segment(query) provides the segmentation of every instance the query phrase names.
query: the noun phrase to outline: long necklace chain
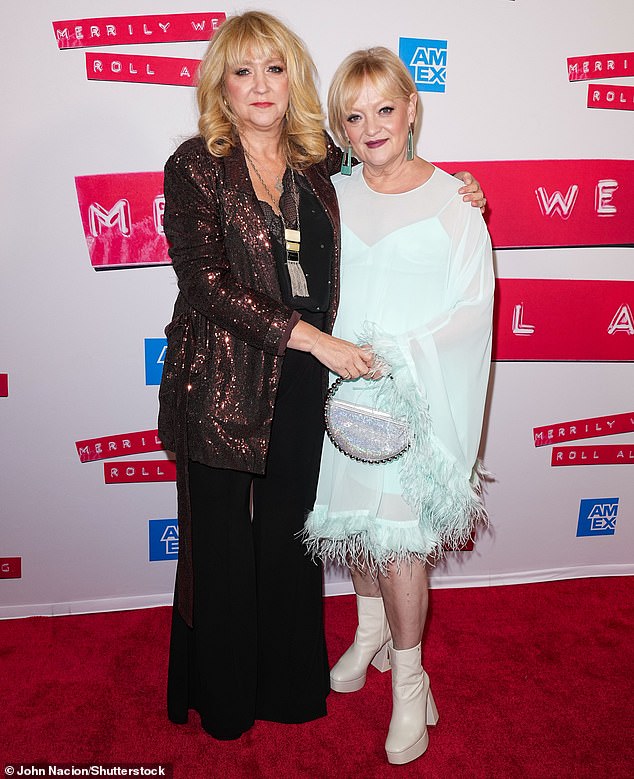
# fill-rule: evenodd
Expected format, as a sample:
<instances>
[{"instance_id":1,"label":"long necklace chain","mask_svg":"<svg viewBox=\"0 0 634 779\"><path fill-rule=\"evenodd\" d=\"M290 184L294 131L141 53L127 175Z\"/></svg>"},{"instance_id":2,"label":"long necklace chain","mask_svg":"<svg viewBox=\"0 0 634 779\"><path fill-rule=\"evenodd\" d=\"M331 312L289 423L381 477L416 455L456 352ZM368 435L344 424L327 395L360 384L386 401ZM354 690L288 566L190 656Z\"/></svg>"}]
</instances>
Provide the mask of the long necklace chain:
<instances>
[{"instance_id":1,"label":"long necklace chain","mask_svg":"<svg viewBox=\"0 0 634 779\"><path fill-rule=\"evenodd\" d=\"M279 201L279 196L276 198L271 192L265 181L261 175L253 159L244 147L245 155L257 177L261 183L272 202L274 204ZM274 185L280 196L283 192L283 173L281 177L276 175L276 180Z\"/></svg>"}]
</instances>

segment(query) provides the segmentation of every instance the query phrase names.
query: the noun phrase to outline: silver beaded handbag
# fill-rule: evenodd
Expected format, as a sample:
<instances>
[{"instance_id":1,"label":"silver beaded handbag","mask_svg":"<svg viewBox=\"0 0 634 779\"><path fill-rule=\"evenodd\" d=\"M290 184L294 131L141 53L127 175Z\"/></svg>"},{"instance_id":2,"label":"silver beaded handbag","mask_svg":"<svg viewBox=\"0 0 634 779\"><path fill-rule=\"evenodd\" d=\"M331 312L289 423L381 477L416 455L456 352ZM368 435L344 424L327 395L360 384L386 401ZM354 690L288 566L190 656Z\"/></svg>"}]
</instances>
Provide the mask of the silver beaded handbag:
<instances>
[{"instance_id":1,"label":"silver beaded handbag","mask_svg":"<svg viewBox=\"0 0 634 779\"><path fill-rule=\"evenodd\" d=\"M406 452L410 445L410 433L406 422L392 417L389 413L368 407L336 399L335 395L343 382L344 378L338 378L329 388L324 409L326 432L335 447L345 455L359 462L377 464L394 461ZM383 380L392 380L390 375Z\"/></svg>"}]
</instances>

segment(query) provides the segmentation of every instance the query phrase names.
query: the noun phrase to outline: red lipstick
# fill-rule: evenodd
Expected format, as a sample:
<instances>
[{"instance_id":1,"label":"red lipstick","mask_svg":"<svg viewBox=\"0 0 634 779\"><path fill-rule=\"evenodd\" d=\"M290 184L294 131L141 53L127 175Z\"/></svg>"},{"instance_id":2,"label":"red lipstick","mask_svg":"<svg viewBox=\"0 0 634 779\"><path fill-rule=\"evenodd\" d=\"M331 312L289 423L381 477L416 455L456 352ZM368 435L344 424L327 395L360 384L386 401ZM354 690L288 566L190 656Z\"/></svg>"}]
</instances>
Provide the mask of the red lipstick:
<instances>
[{"instance_id":1,"label":"red lipstick","mask_svg":"<svg viewBox=\"0 0 634 779\"><path fill-rule=\"evenodd\" d=\"M369 141L365 144L369 149L377 148L383 145L387 142L387 139L381 139L379 140Z\"/></svg>"}]
</instances>

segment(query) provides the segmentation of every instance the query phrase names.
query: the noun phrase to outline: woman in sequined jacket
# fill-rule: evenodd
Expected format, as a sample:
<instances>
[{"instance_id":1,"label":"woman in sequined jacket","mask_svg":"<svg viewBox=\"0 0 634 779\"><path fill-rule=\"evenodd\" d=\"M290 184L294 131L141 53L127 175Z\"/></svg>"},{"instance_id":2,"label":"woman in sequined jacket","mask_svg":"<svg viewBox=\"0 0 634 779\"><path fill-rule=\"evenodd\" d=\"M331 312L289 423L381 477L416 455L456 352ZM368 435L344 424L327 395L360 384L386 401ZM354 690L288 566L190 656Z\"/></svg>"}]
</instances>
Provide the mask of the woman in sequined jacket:
<instances>
[{"instance_id":1,"label":"woman in sequined jacket","mask_svg":"<svg viewBox=\"0 0 634 779\"><path fill-rule=\"evenodd\" d=\"M255 12L229 18L214 36L202 65L198 91L200 136L183 143L166 164L164 228L180 290L167 332L168 344L160 393L159 432L165 447L176 452L179 526L179 554L168 675L168 715L173 722L186 722L190 707L199 711L203 728L218 739L237 739L257 719L299 723L325 715L329 678L322 619L322 576L296 536L314 500L323 433L322 408L327 367L342 375L361 376L368 372L372 356L353 344L330 337L338 297L339 214L330 176L339 168L341 153L324 133L312 62L300 40L272 16ZM287 263L298 262L291 276Z\"/></svg>"},{"instance_id":2,"label":"woman in sequined jacket","mask_svg":"<svg viewBox=\"0 0 634 779\"><path fill-rule=\"evenodd\" d=\"M302 42L278 20L265 13L251 12L227 19L212 40L201 67L198 91L200 136L184 142L166 163L164 227L180 292L167 330L168 346L160 391L159 433L165 447L176 453L179 531L179 549L168 673L168 715L173 722L186 723L191 707L199 712L203 729L218 739L236 739L259 719L290 723L307 721L325 715L329 681L322 615L322 571L306 554L298 535L314 502L323 436L322 410L328 370L352 379L368 374L373 356L366 350L330 335L338 303L340 230L337 199L329 177L339 170L342 154L323 130L323 118L314 81L314 66Z\"/></svg>"}]
</instances>

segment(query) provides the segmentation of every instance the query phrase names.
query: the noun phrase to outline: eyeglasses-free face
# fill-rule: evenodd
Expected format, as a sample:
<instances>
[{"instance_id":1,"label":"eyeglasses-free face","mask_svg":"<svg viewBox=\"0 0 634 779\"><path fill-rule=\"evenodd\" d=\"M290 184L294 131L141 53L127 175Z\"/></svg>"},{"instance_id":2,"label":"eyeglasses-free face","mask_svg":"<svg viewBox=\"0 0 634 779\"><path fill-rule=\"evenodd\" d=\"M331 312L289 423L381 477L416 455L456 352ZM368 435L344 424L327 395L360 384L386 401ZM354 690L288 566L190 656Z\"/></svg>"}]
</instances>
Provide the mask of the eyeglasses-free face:
<instances>
[{"instance_id":1,"label":"eyeglasses-free face","mask_svg":"<svg viewBox=\"0 0 634 779\"><path fill-rule=\"evenodd\" d=\"M238 130L243 133L275 131L279 130L289 105L289 86L287 70L284 61L278 57L247 57L244 62L240 62L237 66L226 71L224 81L227 102L238 119Z\"/></svg>"},{"instance_id":2,"label":"eyeglasses-free face","mask_svg":"<svg viewBox=\"0 0 634 779\"><path fill-rule=\"evenodd\" d=\"M408 130L416 115L416 105L417 95L413 94L408 98L388 99L370 81L365 81L353 103L345 113L344 130L353 148L354 155L378 174L382 169L397 166L406 159Z\"/></svg>"}]
</instances>

